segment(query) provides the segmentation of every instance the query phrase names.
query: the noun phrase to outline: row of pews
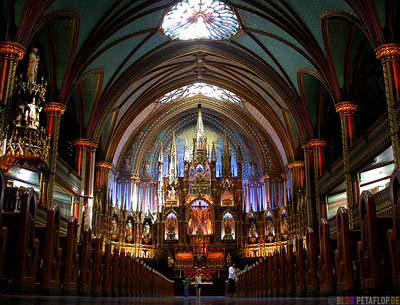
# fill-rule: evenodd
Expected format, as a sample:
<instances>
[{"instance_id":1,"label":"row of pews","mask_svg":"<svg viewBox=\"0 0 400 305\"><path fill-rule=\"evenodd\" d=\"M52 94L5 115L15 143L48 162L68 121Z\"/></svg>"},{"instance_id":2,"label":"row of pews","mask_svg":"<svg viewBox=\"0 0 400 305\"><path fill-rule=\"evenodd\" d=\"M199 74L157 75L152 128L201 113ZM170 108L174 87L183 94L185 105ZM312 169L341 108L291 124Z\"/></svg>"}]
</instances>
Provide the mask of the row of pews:
<instances>
[{"instance_id":1,"label":"row of pews","mask_svg":"<svg viewBox=\"0 0 400 305\"><path fill-rule=\"evenodd\" d=\"M399 293L400 289L400 171L396 170L392 173L390 186L392 209L392 216L386 217L377 217L374 198L369 192L363 192L359 202L360 230L349 229L348 211L342 207L337 210L336 223L337 232L336 237L331 237L327 219L321 218L318 237L311 227L307 229L305 238L298 236L295 241L291 241L274 251L273 255L262 258L249 268L238 273L236 284L236 292L238 297L293 296L315 296L364 294L377 295Z\"/></svg>"},{"instance_id":2,"label":"row of pews","mask_svg":"<svg viewBox=\"0 0 400 305\"><path fill-rule=\"evenodd\" d=\"M78 242L77 230L78 226L75 216L68 219L68 227L66 236L60 235L60 212L57 206L52 207L47 213L47 221L44 227L35 227L36 207L37 201L35 193L30 189L18 190L6 189L6 197L4 193L4 179L1 175L0 182L0 287L2 293L14 293L101 296L172 297L174 292L173 282L132 256L116 246L112 248L110 241L105 242L101 236L93 237L90 228L84 228L81 242ZM10 209L17 195L19 204ZM3 209L3 202L7 208Z\"/></svg>"}]
</instances>

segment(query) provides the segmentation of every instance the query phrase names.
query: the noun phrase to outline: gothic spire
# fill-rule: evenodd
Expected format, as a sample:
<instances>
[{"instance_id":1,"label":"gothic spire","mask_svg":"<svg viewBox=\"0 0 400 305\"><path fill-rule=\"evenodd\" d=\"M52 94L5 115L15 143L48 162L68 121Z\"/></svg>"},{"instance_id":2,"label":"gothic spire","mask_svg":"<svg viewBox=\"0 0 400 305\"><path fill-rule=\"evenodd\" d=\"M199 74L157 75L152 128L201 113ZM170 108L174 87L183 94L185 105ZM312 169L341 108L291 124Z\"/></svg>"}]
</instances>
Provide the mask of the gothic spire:
<instances>
[{"instance_id":1,"label":"gothic spire","mask_svg":"<svg viewBox=\"0 0 400 305\"><path fill-rule=\"evenodd\" d=\"M170 182L174 181L176 179L177 175L177 153L176 146L175 133L173 130L171 142L171 147L169 155L169 166L168 171Z\"/></svg>"},{"instance_id":2,"label":"gothic spire","mask_svg":"<svg viewBox=\"0 0 400 305\"><path fill-rule=\"evenodd\" d=\"M223 177L226 177L231 175L231 154L229 148L227 137L227 135L225 132L224 137L224 142L222 154L222 173Z\"/></svg>"},{"instance_id":3,"label":"gothic spire","mask_svg":"<svg viewBox=\"0 0 400 305\"><path fill-rule=\"evenodd\" d=\"M216 162L217 160L215 145L214 141L212 144L211 156L211 160L212 162Z\"/></svg>"}]
</instances>

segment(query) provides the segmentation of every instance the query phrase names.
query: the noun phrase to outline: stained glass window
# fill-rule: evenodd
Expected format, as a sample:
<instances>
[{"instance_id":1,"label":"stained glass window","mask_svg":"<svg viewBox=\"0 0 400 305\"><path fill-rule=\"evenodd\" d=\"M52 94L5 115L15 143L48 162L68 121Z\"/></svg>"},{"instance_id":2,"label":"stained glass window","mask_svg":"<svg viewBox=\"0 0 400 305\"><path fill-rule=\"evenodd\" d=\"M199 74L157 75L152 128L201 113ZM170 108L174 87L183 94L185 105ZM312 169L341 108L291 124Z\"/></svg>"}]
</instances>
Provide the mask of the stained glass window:
<instances>
[{"instance_id":1,"label":"stained glass window","mask_svg":"<svg viewBox=\"0 0 400 305\"><path fill-rule=\"evenodd\" d=\"M206 84L205 83L198 82L193 84L181 87L170 92L166 94L156 101L160 104L164 104L175 101L180 99L192 97L199 94L202 94L207 97L214 98L220 100L226 101L234 104L241 105L242 101L237 95L225 89L215 86Z\"/></svg>"},{"instance_id":2,"label":"stained glass window","mask_svg":"<svg viewBox=\"0 0 400 305\"><path fill-rule=\"evenodd\" d=\"M173 39L183 40L200 39L209 39L218 40L227 39L235 35L239 29L239 24L235 14L231 8L221 1L211 0L184 0L170 8L163 20L162 29L167 36Z\"/></svg>"}]
</instances>

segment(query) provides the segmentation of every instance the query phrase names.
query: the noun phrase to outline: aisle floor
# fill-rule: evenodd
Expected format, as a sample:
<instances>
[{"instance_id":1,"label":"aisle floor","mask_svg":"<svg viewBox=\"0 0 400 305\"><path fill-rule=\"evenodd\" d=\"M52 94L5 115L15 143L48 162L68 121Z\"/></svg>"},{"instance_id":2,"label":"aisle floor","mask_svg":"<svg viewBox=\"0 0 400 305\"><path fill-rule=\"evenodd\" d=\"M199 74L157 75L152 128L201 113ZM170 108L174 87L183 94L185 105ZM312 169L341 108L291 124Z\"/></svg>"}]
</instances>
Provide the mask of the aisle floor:
<instances>
[{"instance_id":1,"label":"aisle floor","mask_svg":"<svg viewBox=\"0 0 400 305\"><path fill-rule=\"evenodd\" d=\"M127 305L188 305L254 305L269 304L274 305L283 304L287 305L302 304L336 304L336 299L334 303L328 302L328 298L246 298L248 299L217 297L202 297L198 299L195 297L190 297L186 298L182 297L168 298L137 298L123 297L117 298L100 297L96 298L92 297L61 297L39 296L3 296L0 299L0 304L5 305L5 304L38 305L94 305L98 304Z\"/></svg>"}]
</instances>

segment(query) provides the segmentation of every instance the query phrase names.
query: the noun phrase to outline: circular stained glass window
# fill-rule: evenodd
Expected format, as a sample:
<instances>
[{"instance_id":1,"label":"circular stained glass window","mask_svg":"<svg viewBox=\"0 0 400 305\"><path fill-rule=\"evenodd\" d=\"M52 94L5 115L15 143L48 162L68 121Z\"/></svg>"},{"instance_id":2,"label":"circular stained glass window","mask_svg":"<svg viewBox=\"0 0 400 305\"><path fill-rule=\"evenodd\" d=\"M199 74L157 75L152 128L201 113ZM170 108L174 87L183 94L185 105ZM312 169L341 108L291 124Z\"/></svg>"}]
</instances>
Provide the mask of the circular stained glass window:
<instances>
[{"instance_id":1,"label":"circular stained glass window","mask_svg":"<svg viewBox=\"0 0 400 305\"><path fill-rule=\"evenodd\" d=\"M170 8L163 20L162 29L166 35L172 39L182 40L205 39L209 39L218 40L227 39L235 35L239 29L239 24L236 15L230 7L221 1L209 0L184 0Z\"/></svg>"}]
</instances>

